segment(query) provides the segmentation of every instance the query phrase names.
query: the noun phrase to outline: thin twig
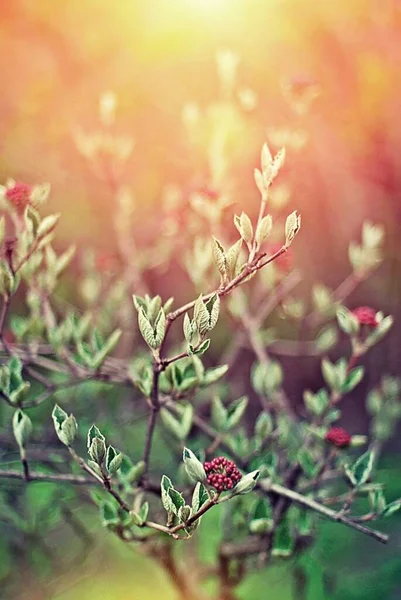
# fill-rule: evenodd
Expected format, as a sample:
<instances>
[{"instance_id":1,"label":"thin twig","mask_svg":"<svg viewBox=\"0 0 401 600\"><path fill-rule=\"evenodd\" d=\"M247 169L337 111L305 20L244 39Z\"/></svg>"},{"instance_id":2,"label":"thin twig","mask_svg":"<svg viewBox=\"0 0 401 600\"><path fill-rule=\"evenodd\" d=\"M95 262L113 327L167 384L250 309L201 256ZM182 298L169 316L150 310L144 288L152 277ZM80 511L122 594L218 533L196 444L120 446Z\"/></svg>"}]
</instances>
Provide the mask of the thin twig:
<instances>
[{"instance_id":1,"label":"thin twig","mask_svg":"<svg viewBox=\"0 0 401 600\"><path fill-rule=\"evenodd\" d=\"M295 491L273 483L269 480L261 480L259 483L259 487L264 491L268 493L275 493L288 499L297 504L320 514L335 522L340 522L348 527L360 532L381 542L382 543L388 543L389 536L373 529L368 528L337 512L326 507L312 499L302 495Z\"/></svg>"}]
</instances>

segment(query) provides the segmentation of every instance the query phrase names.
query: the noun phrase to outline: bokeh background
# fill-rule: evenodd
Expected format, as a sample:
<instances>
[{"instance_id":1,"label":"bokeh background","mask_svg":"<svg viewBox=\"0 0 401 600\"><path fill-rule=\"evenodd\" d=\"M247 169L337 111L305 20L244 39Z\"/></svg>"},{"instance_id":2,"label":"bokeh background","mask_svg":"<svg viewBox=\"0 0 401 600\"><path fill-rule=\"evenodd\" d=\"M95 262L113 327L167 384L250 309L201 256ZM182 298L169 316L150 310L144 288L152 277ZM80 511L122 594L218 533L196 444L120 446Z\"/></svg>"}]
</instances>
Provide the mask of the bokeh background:
<instances>
[{"instance_id":1,"label":"bokeh background","mask_svg":"<svg viewBox=\"0 0 401 600\"><path fill-rule=\"evenodd\" d=\"M216 103L211 120L228 119L231 133L227 143L229 158L229 189L234 209L244 208L252 217L259 208L252 175L265 139L277 151L287 130L306 132L307 144L288 149L283 177L294 192L284 211L300 210L304 226L296 244L295 263L302 271L305 290L317 279L335 288L349 272L347 250L350 239L358 239L364 219L384 224L386 232L386 259L379 271L351 296L350 307L365 304L395 315L396 325L385 343L365 359L368 369L366 388L378 382L381 373L400 374L401 306L399 229L401 225L401 3L397 0L169 0L67 0L14 0L1 3L0 32L0 60L3 84L0 96L0 177L32 182L50 181L53 188L48 210L63 213L57 244L62 248L73 242L83 254L88 247L113 255L119 246L112 228L115 200L104 180L94 175L76 145L77 130L92 131L98 127L98 100L102 93L111 89L119 99L115 132L135 138L135 147L119 176L119 183L129 185L134 194L137 252L132 261L140 260L141 252L158 237L158 217L165 209L166 189L179 189L183 202L172 213L183 233L187 226L190 190L211 184L203 143L192 144L185 126L185 108L194 103L203 112L218 99L217 51L227 49L239 56L237 110L222 112ZM142 558L93 528L99 544L86 553L81 565L65 569L62 558L66 554L73 560L80 550L59 538L50 546L60 560L50 567L44 558L15 573L15 598L92 600L102 595L111 600L170 597L163 574ZM392 542L384 549L341 528L323 525L320 544L302 560L308 561L310 577L305 599L395 600L401 597L401 523L395 518L391 523ZM243 598L291 599L289 572L298 567L296 560L249 579L242 590ZM186 300L186 277L175 261L169 274L153 269L146 276L150 290ZM319 377L319 361L300 361L295 358L284 361L294 402L299 402L299 389L314 385ZM289 82L294 86L311 82L320 92L305 115L292 111L285 93ZM381 475L393 495L400 491L399 442L396 438L386 448ZM362 388L345 409L344 423L355 433L362 433L367 427ZM216 523L210 516L203 532L205 553L211 551ZM0 553L0 569L13 570L11 558ZM32 492L31 503L41 502L37 492ZM335 592L330 593L331 578L337 578ZM32 542L31 555L35 556L36 542Z\"/></svg>"}]
</instances>

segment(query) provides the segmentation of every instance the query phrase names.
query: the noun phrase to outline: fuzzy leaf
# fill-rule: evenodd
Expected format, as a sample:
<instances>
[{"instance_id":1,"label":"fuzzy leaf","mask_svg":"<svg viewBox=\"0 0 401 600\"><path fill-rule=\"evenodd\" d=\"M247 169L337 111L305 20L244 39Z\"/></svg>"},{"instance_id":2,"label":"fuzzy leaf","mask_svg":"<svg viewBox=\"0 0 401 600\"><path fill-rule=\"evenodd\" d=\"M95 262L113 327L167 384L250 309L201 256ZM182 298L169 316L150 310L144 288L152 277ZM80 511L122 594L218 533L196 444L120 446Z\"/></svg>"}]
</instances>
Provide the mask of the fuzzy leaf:
<instances>
[{"instance_id":1,"label":"fuzzy leaf","mask_svg":"<svg viewBox=\"0 0 401 600\"><path fill-rule=\"evenodd\" d=\"M184 446L183 455L183 459L186 471L189 477L194 481L198 482L202 482L206 480L206 474L203 465L191 450L185 447Z\"/></svg>"}]
</instances>

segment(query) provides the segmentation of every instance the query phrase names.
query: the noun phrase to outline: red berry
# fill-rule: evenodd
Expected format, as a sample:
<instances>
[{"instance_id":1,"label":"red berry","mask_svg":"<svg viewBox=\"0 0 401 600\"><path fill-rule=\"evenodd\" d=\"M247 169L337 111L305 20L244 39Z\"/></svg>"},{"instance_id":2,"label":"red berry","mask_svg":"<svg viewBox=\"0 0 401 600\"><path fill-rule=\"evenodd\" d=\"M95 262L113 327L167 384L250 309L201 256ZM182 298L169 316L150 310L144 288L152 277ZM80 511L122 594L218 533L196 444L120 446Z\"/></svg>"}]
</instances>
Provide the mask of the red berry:
<instances>
[{"instance_id":1,"label":"red berry","mask_svg":"<svg viewBox=\"0 0 401 600\"><path fill-rule=\"evenodd\" d=\"M328 430L325 436L325 441L330 444L334 445L339 448L345 448L349 446L351 441L351 437L349 433L344 429L340 427L333 427Z\"/></svg>"},{"instance_id":2,"label":"red berry","mask_svg":"<svg viewBox=\"0 0 401 600\"><path fill-rule=\"evenodd\" d=\"M32 187L26 183L20 182L16 182L14 185L6 190L5 195L6 199L13 205L17 212L22 213L29 204L31 199Z\"/></svg>"},{"instance_id":3,"label":"red berry","mask_svg":"<svg viewBox=\"0 0 401 600\"><path fill-rule=\"evenodd\" d=\"M365 325L374 328L378 326L378 322L376 316L376 312L372 307L362 306L357 308L352 311L353 314L357 319L360 325Z\"/></svg>"},{"instance_id":4,"label":"red berry","mask_svg":"<svg viewBox=\"0 0 401 600\"><path fill-rule=\"evenodd\" d=\"M225 490L232 489L241 478L242 476L234 462L224 457L217 457L204 463L204 467L207 474L207 483L215 488L219 493Z\"/></svg>"}]
</instances>

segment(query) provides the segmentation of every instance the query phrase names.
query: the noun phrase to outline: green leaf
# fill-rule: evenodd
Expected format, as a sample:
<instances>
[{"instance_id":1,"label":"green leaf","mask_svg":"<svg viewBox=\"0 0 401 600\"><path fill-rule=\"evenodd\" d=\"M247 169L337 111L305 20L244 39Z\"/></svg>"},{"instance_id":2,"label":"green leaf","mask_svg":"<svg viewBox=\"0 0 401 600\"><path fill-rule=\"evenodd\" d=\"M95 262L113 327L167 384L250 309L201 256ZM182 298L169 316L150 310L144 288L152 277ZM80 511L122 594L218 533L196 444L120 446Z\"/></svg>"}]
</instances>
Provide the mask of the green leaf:
<instances>
[{"instance_id":1,"label":"green leaf","mask_svg":"<svg viewBox=\"0 0 401 600\"><path fill-rule=\"evenodd\" d=\"M205 373L202 379L202 386L206 386L210 385L214 383L223 377L226 373L228 369L228 365L224 365L209 369Z\"/></svg>"},{"instance_id":2,"label":"green leaf","mask_svg":"<svg viewBox=\"0 0 401 600\"><path fill-rule=\"evenodd\" d=\"M237 266L243 241L241 237L236 243L232 245L226 253L225 256L226 261L228 278L233 279L237 274Z\"/></svg>"},{"instance_id":3,"label":"green leaf","mask_svg":"<svg viewBox=\"0 0 401 600\"><path fill-rule=\"evenodd\" d=\"M320 352L324 352L330 350L336 344L338 340L338 336L337 329L331 326L325 326L318 334L316 340L316 344L317 348Z\"/></svg>"},{"instance_id":4,"label":"green leaf","mask_svg":"<svg viewBox=\"0 0 401 600\"><path fill-rule=\"evenodd\" d=\"M384 493L382 489L373 489L369 494L369 499L370 505L372 512L378 515L382 515L386 508L386 501ZM401 507L401 501L400 504Z\"/></svg>"},{"instance_id":5,"label":"green leaf","mask_svg":"<svg viewBox=\"0 0 401 600\"><path fill-rule=\"evenodd\" d=\"M255 434L262 442L272 433L273 429L273 422L272 418L270 414L266 412L262 412L258 417L255 423Z\"/></svg>"},{"instance_id":6,"label":"green leaf","mask_svg":"<svg viewBox=\"0 0 401 600\"><path fill-rule=\"evenodd\" d=\"M198 512L201 507L208 501L208 495L205 487L202 483L198 482L195 487L192 498L192 508L194 513Z\"/></svg>"},{"instance_id":7,"label":"green leaf","mask_svg":"<svg viewBox=\"0 0 401 600\"><path fill-rule=\"evenodd\" d=\"M66 412L57 405L56 404L52 412L52 416L56 433L61 442L67 446L71 446L75 438L78 428L77 423L74 416L71 414L68 416Z\"/></svg>"},{"instance_id":8,"label":"green leaf","mask_svg":"<svg viewBox=\"0 0 401 600\"><path fill-rule=\"evenodd\" d=\"M364 366L359 366L353 369L352 369L347 378L343 386L342 391L343 393L347 393L351 391L360 383L363 378L364 374Z\"/></svg>"},{"instance_id":9,"label":"green leaf","mask_svg":"<svg viewBox=\"0 0 401 600\"><path fill-rule=\"evenodd\" d=\"M122 331L118 329L113 332L106 341L98 352L96 352L92 359L91 364L92 368L96 369L100 367L103 363L107 357L117 345L122 333Z\"/></svg>"},{"instance_id":10,"label":"green leaf","mask_svg":"<svg viewBox=\"0 0 401 600\"><path fill-rule=\"evenodd\" d=\"M301 467L303 471L308 478L314 478L317 474L319 470L320 466L316 462L313 456L310 451L305 448L301 448L298 452L298 460Z\"/></svg>"},{"instance_id":11,"label":"green leaf","mask_svg":"<svg viewBox=\"0 0 401 600\"><path fill-rule=\"evenodd\" d=\"M178 513L178 518L180 523L186 523L191 516L192 514L192 510L190 506L186 505L184 506L179 508Z\"/></svg>"},{"instance_id":12,"label":"green leaf","mask_svg":"<svg viewBox=\"0 0 401 600\"><path fill-rule=\"evenodd\" d=\"M166 475L163 475L161 481L161 496L162 504L165 510L169 513L174 512L174 506L169 494L169 490L174 488L171 481Z\"/></svg>"},{"instance_id":13,"label":"green leaf","mask_svg":"<svg viewBox=\"0 0 401 600\"><path fill-rule=\"evenodd\" d=\"M382 516L387 517L393 514L398 511L401 507L401 498L397 500L392 502L388 504L382 512Z\"/></svg>"},{"instance_id":14,"label":"green leaf","mask_svg":"<svg viewBox=\"0 0 401 600\"><path fill-rule=\"evenodd\" d=\"M199 345L195 347L189 346L189 354L201 355L205 353L209 348L211 341L210 339L206 339Z\"/></svg>"},{"instance_id":15,"label":"green leaf","mask_svg":"<svg viewBox=\"0 0 401 600\"><path fill-rule=\"evenodd\" d=\"M276 531L274 536L272 549L271 554L275 557L287 557L291 556L295 546L295 541L292 535L288 519L282 519Z\"/></svg>"},{"instance_id":16,"label":"green leaf","mask_svg":"<svg viewBox=\"0 0 401 600\"><path fill-rule=\"evenodd\" d=\"M106 467L109 474L112 475L116 473L120 469L122 462L123 458L123 454L118 452L110 445L107 450L106 459Z\"/></svg>"},{"instance_id":17,"label":"green leaf","mask_svg":"<svg viewBox=\"0 0 401 600\"><path fill-rule=\"evenodd\" d=\"M238 425L242 418L246 410L248 403L248 399L245 395L231 403L227 410L227 420L226 425L228 429L230 429Z\"/></svg>"},{"instance_id":18,"label":"green leaf","mask_svg":"<svg viewBox=\"0 0 401 600\"><path fill-rule=\"evenodd\" d=\"M329 388L334 391L340 391L342 383L341 383L339 375L337 372L336 366L332 363L326 358L324 358L321 365L322 369L322 373L325 381Z\"/></svg>"},{"instance_id":19,"label":"green leaf","mask_svg":"<svg viewBox=\"0 0 401 600\"><path fill-rule=\"evenodd\" d=\"M319 416L323 415L327 408L329 404L329 397L325 389L322 389L314 394L309 390L305 390L303 394L303 398L306 408L310 413L314 415Z\"/></svg>"},{"instance_id":20,"label":"green leaf","mask_svg":"<svg viewBox=\"0 0 401 600\"><path fill-rule=\"evenodd\" d=\"M262 245L266 240L269 236L272 230L273 224L271 215L267 215L262 218L257 227L255 235L255 239L257 250L259 250Z\"/></svg>"},{"instance_id":21,"label":"green leaf","mask_svg":"<svg viewBox=\"0 0 401 600\"><path fill-rule=\"evenodd\" d=\"M166 429L175 437L180 440L183 439L182 434L182 430L181 423L166 409L162 409L160 412L162 422Z\"/></svg>"},{"instance_id":22,"label":"green leaf","mask_svg":"<svg viewBox=\"0 0 401 600\"><path fill-rule=\"evenodd\" d=\"M144 461L140 461L134 465L129 471L126 476L127 481L132 484L133 483L137 481L141 478L145 471L146 466ZM126 456L123 456L123 462L125 457Z\"/></svg>"},{"instance_id":23,"label":"green leaf","mask_svg":"<svg viewBox=\"0 0 401 600\"><path fill-rule=\"evenodd\" d=\"M105 500L100 504L100 514L102 522L102 525L107 527L112 526L118 525L119 521L118 512L117 507L109 501Z\"/></svg>"},{"instance_id":24,"label":"green leaf","mask_svg":"<svg viewBox=\"0 0 401 600\"><path fill-rule=\"evenodd\" d=\"M156 347L157 348L161 345L164 339L166 328L166 317L163 308L161 308L156 319L155 324L155 331L154 335Z\"/></svg>"},{"instance_id":25,"label":"green leaf","mask_svg":"<svg viewBox=\"0 0 401 600\"><path fill-rule=\"evenodd\" d=\"M248 493L253 490L256 485L258 479L260 475L260 470L256 470L243 476L241 480L238 483L233 490L232 495L240 495Z\"/></svg>"},{"instance_id":26,"label":"green leaf","mask_svg":"<svg viewBox=\"0 0 401 600\"><path fill-rule=\"evenodd\" d=\"M196 329L195 323L191 320L187 312L185 314L183 322L183 326L184 336L187 343L191 345L193 337L194 336Z\"/></svg>"},{"instance_id":27,"label":"green leaf","mask_svg":"<svg viewBox=\"0 0 401 600\"><path fill-rule=\"evenodd\" d=\"M105 459L106 455L106 445L104 439L99 438L95 437L92 441L91 445L88 452L91 458L94 462L100 466L102 465Z\"/></svg>"},{"instance_id":28,"label":"green leaf","mask_svg":"<svg viewBox=\"0 0 401 600\"><path fill-rule=\"evenodd\" d=\"M359 486L367 482L371 475L374 465L375 455L373 450L368 450L355 462L351 469L351 472L356 486Z\"/></svg>"},{"instance_id":29,"label":"green leaf","mask_svg":"<svg viewBox=\"0 0 401 600\"><path fill-rule=\"evenodd\" d=\"M37 237L43 237L53 230L55 227L60 217L60 214L53 214L55 215L50 215L44 218L39 225L37 232Z\"/></svg>"},{"instance_id":30,"label":"green leaf","mask_svg":"<svg viewBox=\"0 0 401 600\"><path fill-rule=\"evenodd\" d=\"M148 502L144 502L141 507L141 508L139 512L139 516L142 521L143 524L147 519L149 511L149 504Z\"/></svg>"},{"instance_id":31,"label":"green leaf","mask_svg":"<svg viewBox=\"0 0 401 600\"><path fill-rule=\"evenodd\" d=\"M271 519L273 515L272 510L270 503L268 499L262 498L258 498L253 506L252 515L253 519L261 519L266 518Z\"/></svg>"},{"instance_id":32,"label":"green leaf","mask_svg":"<svg viewBox=\"0 0 401 600\"><path fill-rule=\"evenodd\" d=\"M185 505L185 501L181 493L176 490L172 487L171 486L168 490L168 494L171 500L173 508L173 511L176 516L178 516L179 509Z\"/></svg>"},{"instance_id":33,"label":"green leaf","mask_svg":"<svg viewBox=\"0 0 401 600\"><path fill-rule=\"evenodd\" d=\"M74 415L70 414L66 420L63 423L59 432L57 432L59 438L65 445L70 446L72 445L77 434L78 426Z\"/></svg>"},{"instance_id":34,"label":"green leaf","mask_svg":"<svg viewBox=\"0 0 401 600\"><path fill-rule=\"evenodd\" d=\"M265 534L272 531L273 525L273 520L266 518L259 518L257 519L252 519L249 524L249 529L252 534L261 535Z\"/></svg>"},{"instance_id":35,"label":"green leaf","mask_svg":"<svg viewBox=\"0 0 401 600\"><path fill-rule=\"evenodd\" d=\"M209 318L209 326L208 331L212 330L216 325L218 320L220 308L220 297L216 292L206 303L206 307L208 312Z\"/></svg>"},{"instance_id":36,"label":"green leaf","mask_svg":"<svg viewBox=\"0 0 401 600\"><path fill-rule=\"evenodd\" d=\"M227 409L224 406L220 398L217 396L213 398L211 408L212 424L219 430L224 430L226 427L228 415Z\"/></svg>"},{"instance_id":37,"label":"green leaf","mask_svg":"<svg viewBox=\"0 0 401 600\"><path fill-rule=\"evenodd\" d=\"M201 482L206 480L206 474L203 465L191 450L185 447L184 446L183 455L183 459L186 471L188 475L192 480L197 482Z\"/></svg>"},{"instance_id":38,"label":"green leaf","mask_svg":"<svg viewBox=\"0 0 401 600\"><path fill-rule=\"evenodd\" d=\"M87 441L87 445L88 451L91 446L92 442L94 438L98 438L104 442L105 438L97 427L93 424L90 428L88 432Z\"/></svg>"},{"instance_id":39,"label":"green leaf","mask_svg":"<svg viewBox=\"0 0 401 600\"><path fill-rule=\"evenodd\" d=\"M31 434L32 430L32 423L30 418L22 410L18 410L14 413L13 420L13 433L19 447L24 448Z\"/></svg>"},{"instance_id":40,"label":"green leaf","mask_svg":"<svg viewBox=\"0 0 401 600\"><path fill-rule=\"evenodd\" d=\"M143 309L138 310L138 323L141 334L143 338L148 345L151 349L155 349L159 347L160 343L156 339L155 333L153 328L150 322Z\"/></svg>"},{"instance_id":41,"label":"green leaf","mask_svg":"<svg viewBox=\"0 0 401 600\"><path fill-rule=\"evenodd\" d=\"M60 429L63 422L67 419L68 415L67 413L56 404L52 412L52 416L54 423L54 424L56 431Z\"/></svg>"},{"instance_id":42,"label":"green leaf","mask_svg":"<svg viewBox=\"0 0 401 600\"><path fill-rule=\"evenodd\" d=\"M370 414L375 415L379 413L382 408L383 404L383 400L381 395L379 391L374 389L368 393L366 405L368 410Z\"/></svg>"},{"instance_id":43,"label":"green leaf","mask_svg":"<svg viewBox=\"0 0 401 600\"><path fill-rule=\"evenodd\" d=\"M209 322L209 318L210 318L208 310L203 300L202 293L196 301L194 307L194 320L196 328L200 335L202 336L210 330Z\"/></svg>"},{"instance_id":44,"label":"green leaf","mask_svg":"<svg viewBox=\"0 0 401 600\"><path fill-rule=\"evenodd\" d=\"M214 236L213 238L212 249L212 253L213 259L219 271L221 276L224 281L227 279L229 269L223 246L221 244Z\"/></svg>"},{"instance_id":45,"label":"green leaf","mask_svg":"<svg viewBox=\"0 0 401 600\"><path fill-rule=\"evenodd\" d=\"M253 237L253 227L250 219L246 213L242 212L240 216L234 215L234 222L235 226L240 234L242 239L246 242L248 246L252 243Z\"/></svg>"},{"instance_id":46,"label":"green leaf","mask_svg":"<svg viewBox=\"0 0 401 600\"><path fill-rule=\"evenodd\" d=\"M345 306L340 306L337 310L336 314L338 323L340 328L345 333L351 336L355 336L359 331L359 324L357 319Z\"/></svg>"}]
</instances>

